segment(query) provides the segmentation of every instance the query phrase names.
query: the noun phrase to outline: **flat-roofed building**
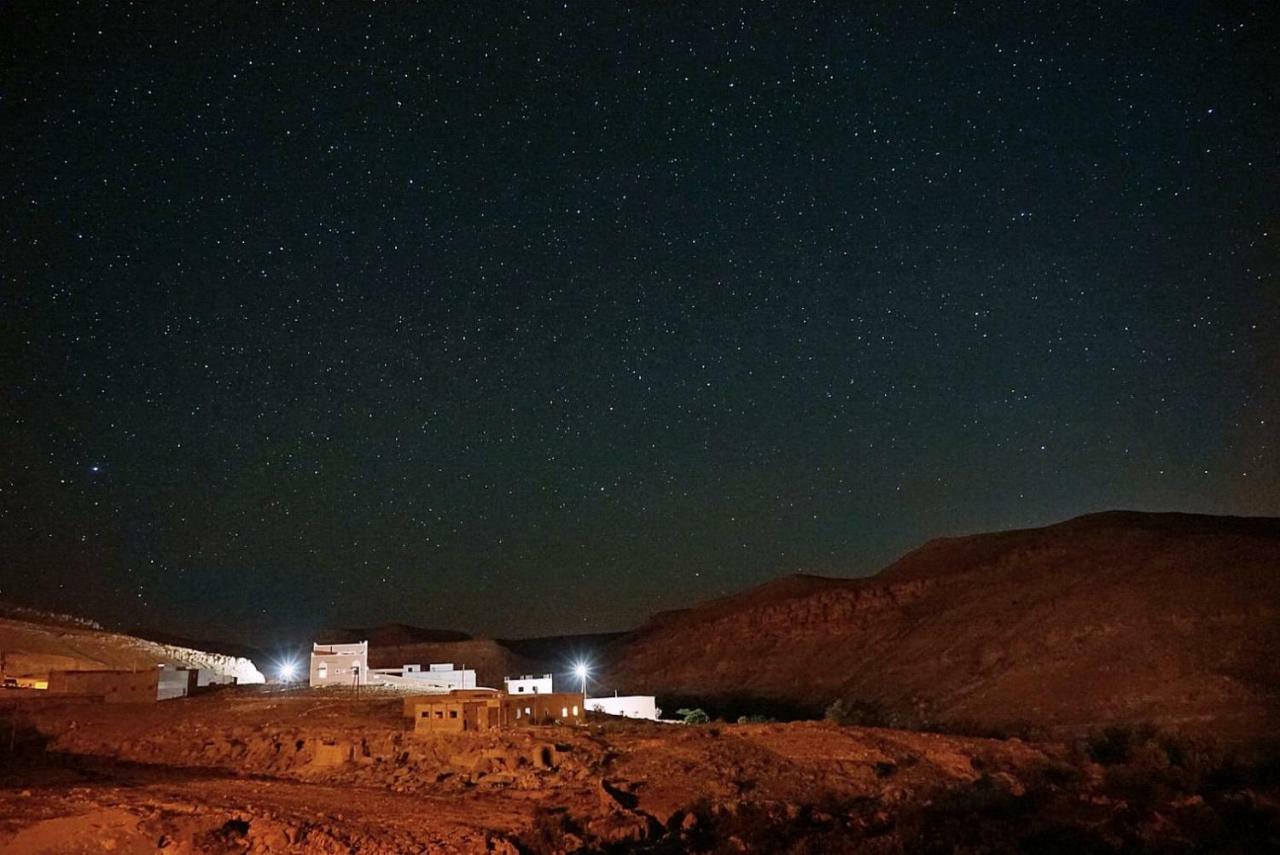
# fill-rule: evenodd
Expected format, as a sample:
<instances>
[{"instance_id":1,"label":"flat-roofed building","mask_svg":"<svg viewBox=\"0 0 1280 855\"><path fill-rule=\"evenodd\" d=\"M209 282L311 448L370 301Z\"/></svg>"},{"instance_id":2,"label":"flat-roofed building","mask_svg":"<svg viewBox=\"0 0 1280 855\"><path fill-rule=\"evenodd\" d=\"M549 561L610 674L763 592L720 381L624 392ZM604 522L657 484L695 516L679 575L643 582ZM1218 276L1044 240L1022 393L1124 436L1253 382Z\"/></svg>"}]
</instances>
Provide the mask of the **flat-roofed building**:
<instances>
[{"instance_id":1,"label":"flat-roofed building","mask_svg":"<svg viewBox=\"0 0 1280 855\"><path fill-rule=\"evenodd\" d=\"M504 677L505 690L509 695L532 694L548 694L553 692L553 674L545 674L540 676L528 675L523 675L519 677Z\"/></svg>"},{"instance_id":2,"label":"flat-roofed building","mask_svg":"<svg viewBox=\"0 0 1280 855\"><path fill-rule=\"evenodd\" d=\"M54 670L49 673L47 690L50 695L74 696L99 698L106 703L127 703L154 702L158 699L159 668L145 668L136 671L107 669L93 670Z\"/></svg>"},{"instance_id":3,"label":"flat-roofed building","mask_svg":"<svg viewBox=\"0 0 1280 855\"><path fill-rule=\"evenodd\" d=\"M404 715L412 720L414 732L423 733L476 732L503 727L542 724L576 724L584 721L585 707L581 693L530 694L515 697L490 689L452 690L445 694L407 697L403 703Z\"/></svg>"},{"instance_id":4,"label":"flat-roofed building","mask_svg":"<svg viewBox=\"0 0 1280 855\"><path fill-rule=\"evenodd\" d=\"M412 719L414 732L475 732L499 728L502 724L502 712L501 693L490 689L461 689L437 695L410 697L404 700L404 714Z\"/></svg>"},{"instance_id":5,"label":"flat-roofed building","mask_svg":"<svg viewBox=\"0 0 1280 855\"><path fill-rule=\"evenodd\" d=\"M309 681L310 686L359 686L368 684L368 640L352 644L314 644L310 662Z\"/></svg>"},{"instance_id":6,"label":"flat-roofed building","mask_svg":"<svg viewBox=\"0 0 1280 855\"><path fill-rule=\"evenodd\" d=\"M504 723L512 725L577 724L584 722L586 712L583 693L577 692L552 692L516 696L506 695L503 701L504 709Z\"/></svg>"}]
</instances>

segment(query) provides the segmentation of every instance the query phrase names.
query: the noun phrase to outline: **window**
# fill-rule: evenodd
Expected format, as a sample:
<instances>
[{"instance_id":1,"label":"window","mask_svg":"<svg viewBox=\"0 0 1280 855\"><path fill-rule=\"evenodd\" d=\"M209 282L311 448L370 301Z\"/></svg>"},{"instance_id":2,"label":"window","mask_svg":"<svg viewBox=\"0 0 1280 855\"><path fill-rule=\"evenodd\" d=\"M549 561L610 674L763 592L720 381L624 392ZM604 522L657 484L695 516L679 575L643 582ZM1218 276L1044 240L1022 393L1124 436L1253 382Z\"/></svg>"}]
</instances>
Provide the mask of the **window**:
<instances>
[{"instance_id":1,"label":"window","mask_svg":"<svg viewBox=\"0 0 1280 855\"><path fill-rule=\"evenodd\" d=\"M318 664L317 673L318 680L326 680L328 676L328 668L327 663L323 662Z\"/></svg>"},{"instance_id":2,"label":"window","mask_svg":"<svg viewBox=\"0 0 1280 855\"><path fill-rule=\"evenodd\" d=\"M561 709L563 710L562 711L561 718L567 718L568 716L568 708L566 707Z\"/></svg>"},{"instance_id":3,"label":"window","mask_svg":"<svg viewBox=\"0 0 1280 855\"><path fill-rule=\"evenodd\" d=\"M450 719L458 719L458 710L450 710L449 715Z\"/></svg>"},{"instance_id":4,"label":"window","mask_svg":"<svg viewBox=\"0 0 1280 855\"><path fill-rule=\"evenodd\" d=\"M577 705L572 706L572 713L575 717L579 715L579 710Z\"/></svg>"}]
</instances>

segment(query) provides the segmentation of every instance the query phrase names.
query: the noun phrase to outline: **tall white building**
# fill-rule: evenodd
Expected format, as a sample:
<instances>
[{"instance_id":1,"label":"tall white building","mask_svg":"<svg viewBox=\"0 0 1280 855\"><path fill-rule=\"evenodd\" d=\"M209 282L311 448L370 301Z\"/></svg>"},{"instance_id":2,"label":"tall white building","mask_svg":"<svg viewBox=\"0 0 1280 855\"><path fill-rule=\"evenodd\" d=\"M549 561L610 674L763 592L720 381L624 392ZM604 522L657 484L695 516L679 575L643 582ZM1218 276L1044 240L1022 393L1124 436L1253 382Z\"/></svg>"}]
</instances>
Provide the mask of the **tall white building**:
<instances>
[{"instance_id":1,"label":"tall white building","mask_svg":"<svg viewBox=\"0 0 1280 855\"><path fill-rule=\"evenodd\" d=\"M310 661L309 682L310 686L349 686L366 685L368 681L368 641L352 644L328 644L314 643Z\"/></svg>"}]
</instances>

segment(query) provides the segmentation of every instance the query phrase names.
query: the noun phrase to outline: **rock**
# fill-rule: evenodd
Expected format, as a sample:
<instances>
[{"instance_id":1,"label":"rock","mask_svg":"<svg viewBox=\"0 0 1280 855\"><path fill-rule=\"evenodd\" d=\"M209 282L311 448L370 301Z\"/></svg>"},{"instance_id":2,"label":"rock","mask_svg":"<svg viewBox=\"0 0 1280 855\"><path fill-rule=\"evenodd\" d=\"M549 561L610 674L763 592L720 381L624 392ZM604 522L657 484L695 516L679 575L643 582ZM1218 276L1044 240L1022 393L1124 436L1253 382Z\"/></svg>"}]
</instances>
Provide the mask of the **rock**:
<instances>
[{"instance_id":1,"label":"rock","mask_svg":"<svg viewBox=\"0 0 1280 855\"><path fill-rule=\"evenodd\" d=\"M607 843L614 844L632 842L642 842L649 837L649 820L644 816L626 813L616 813L594 820L587 825L587 831L593 836Z\"/></svg>"},{"instance_id":2,"label":"rock","mask_svg":"<svg viewBox=\"0 0 1280 855\"><path fill-rule=\"evenodd\" d=\"M999 772L991 776L992 782L1001 789L1006 791L1015 797L1020 797L1025 794L1025 787L1016 779L1007 773Z\"/></svg>"},{"instance_id":3,"label":"rock","mask_svg":"<svg viewBox=\"0 0 1280 855\"><path fill-rule=\"evenodd\" d=\"M493 853L496 855L520 855L520 851L516 844L504 837L490 837L486 842L486 852Z\"/></svg>"}]
</instances>

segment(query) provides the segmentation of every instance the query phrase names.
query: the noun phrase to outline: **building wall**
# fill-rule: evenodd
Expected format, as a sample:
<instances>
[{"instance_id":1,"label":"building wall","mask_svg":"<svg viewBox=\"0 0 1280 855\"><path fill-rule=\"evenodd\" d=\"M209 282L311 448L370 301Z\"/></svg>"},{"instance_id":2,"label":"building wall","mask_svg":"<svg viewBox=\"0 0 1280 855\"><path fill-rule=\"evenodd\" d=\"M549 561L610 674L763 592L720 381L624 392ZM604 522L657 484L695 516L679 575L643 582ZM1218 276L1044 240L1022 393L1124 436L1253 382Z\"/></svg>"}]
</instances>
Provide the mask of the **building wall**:
<instances>
[{"instance_id":1,"label":"building wall","mask_svg":"<svg viewBox=\"0 0 1280 855\"><path fill-rule=\"evenodd\" d=\"M478 732L502 726L500 693L490 690L469 691L454 691L444 695L406 698L404 702L404 714L412 719L414 732Z\"/></svg>"},{"instance_id":2,"label":"building wall","mask_svg":"<svg viewBox=\"0 0 1280 855\"><path fill-rule=\"evenodd\" d=\"M154 668L135 671L113 670L94 670L50 671L48 694L55 695L98 697L109 703L153 702L157 700L159 683L159 670Z\"/></svg>"},{"instance_id":3,"label":"building wall","mask_svg":"<svg viewBox=\"0 0 1280 855\"><path fill-rule=\"evenodd\" d=\"M193 693L196 687L197 673L194 669L180 669L167 668L158 670L158 699L163 701L187 696Z\"/></svg>"},{"instance_id":4,"label":"building wall","mask_svg":"<svg viewBox=\"0 0 1280 855\"><path fill-rule=\"evenodd\" d=\"M461 689L477 689L476 671L472 669L454 669L451 664L434 666L429 670L423 670L418 665L405 665L398 668L376 668L370 670L368 682L372 684L380 684L412 689L421 686L423 691L447 691Z\"/></svg>"},{"instance_id":5,"label":"building wall","mask_svg":"<svg viewBox=\"0 0 1280 855\"><path fill-rule=\"evenodd\" d=\"M206 668L200 668L195 671L196 675L196 686L200 688L211 686L230 685L235 685L239 684L239 677L236 675L222 673Z\"/></svg>"},{"instance_id":6,"label":"building wall","mask_svg":"<svg viewBox=\"0 0 1280 855\"><path fill-rule=\"evenodd\" d=\"M368 683L368 641L357 644L338 645L314 644L310 662L309 675L310 686L341 686L364 685Z\"/></svg>"},{"instance_id":7,"label":"building wall","mask_svg":"<svg viewBox=\"0 0 1280 855\"><path fill-rule=\"evenodd\" d=\"M661 711L656 706L656 698L652 696L616 696L612 697L592 698L585 699L585 707L589 710L617 716L639 719L658 720Z\"/></svg>"},{"instance_id":8,"label":"building wall","mask_svg":"<svg viewBox=\"0 0 1280 855\"><path fill-rule=\"evenodd\" d=\"M475 669L456 669L452 663L432 663L428 669L405 675L416 677L459 689L472 689L477 687Z\"/></svg>"},{"instance_id":9,"label":"building wall","mask_svg":"<svg viewBox=\"0 0 1280 855\"><path fill-rule=\"evenodd\" d=\"M548 724L576 724L585 720L585 707L581 693L558 693L509 696L492 690L453 691L445 695L407 697L403 703L404 715L412 720L414 732L458 732L481 731L499 727Z\"/></svg>"},{"instance_id":10,"label":"building wall","mask_svg":"<svg viewBox=\"0 0 1280 855\"><path fill-rule=\"evenodd\" d=\"M507 693L511 695L534 694L548 694L553 692L553 678L550 673L540 676L525 675L517 678L505 678L504 682Z\"/></svg>"},{"instance_id":11,"label":"building wall","mask_svg":"<svg viewBox=\"0 0 1280 855\"><path fill-rule=\"evenodd\" d=\"M559 723L571 724L582 723L585 719L585 706L582 693L560 692L522 695L506 695L502 700L504 712L502 718L504 723L517 726Z\"/></svg>"}]
</instances>

